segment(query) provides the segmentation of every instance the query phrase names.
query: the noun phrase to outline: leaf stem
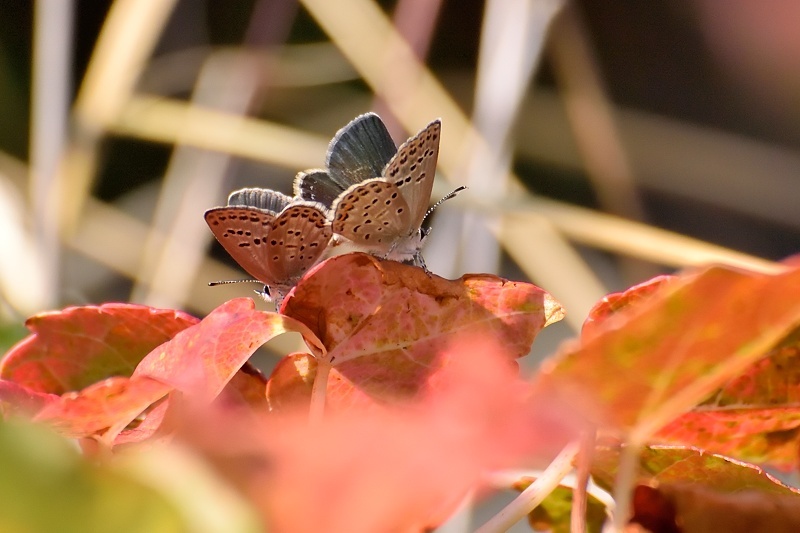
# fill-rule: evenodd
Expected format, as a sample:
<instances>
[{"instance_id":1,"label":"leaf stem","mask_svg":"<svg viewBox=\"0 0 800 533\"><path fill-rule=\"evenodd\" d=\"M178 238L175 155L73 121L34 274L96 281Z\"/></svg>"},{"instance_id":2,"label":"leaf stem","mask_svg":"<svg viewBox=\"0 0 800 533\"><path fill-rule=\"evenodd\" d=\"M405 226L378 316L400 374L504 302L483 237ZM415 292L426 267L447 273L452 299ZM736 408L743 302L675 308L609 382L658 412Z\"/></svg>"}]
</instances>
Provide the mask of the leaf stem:
<instances>
[{"instance_id":1,"label":"leaf stem","mask_svg":"<svg viewBox=\"0 0 800 533\"><path fill-rule=\"evenodd\" d=\"M563 479L573 468L573 461L580 447L576 441L567 445L535 481L495 516L478 529L475 533L499 533L507 531L511 526L520 520L542 502L560 483Z\"/></svg>"},{"instance_id":2,"label":"leaf stem","mask_svg":"<svg viewBox=\"0 0 800 533\"><path fill-rule=\"evenodd\" d=\"M332 364L326 359L321 358L317 360L317 366L312 389L311 400L309 410L309 420L311 425L318 424L322 419L324 413L326 401L327 385Z\"/></svg>"},{"instance_id":3,"label":"leaf stem","mask_svg":"<svg viewBox=\"0 0 800 533\"><path fill-rule=\"evenodd\" d=\"M622 447L620 458L619 467L616 479L613 497L616 507L614 514L614 531L622 532L629 518L632 491L636 476L639 457L641 446L637 445L629 444Z\"/></svg>"},{"instance_id":4,"label":"leaf stem","mask_svg":"<svg viewBox=\"0 0 800 533\"><path fill-rule=\"evenodd\" d=\"M586 431L581 435L580 444L580 448L577 459L577 468L575 484L573 488L573 494L570 521L570 529L571 533L584 533L586 530L586 515L588 495L587 494L587 489L590 477L590 471L596 443L596 430L593 428Z\"/></svg>"}]
</instances>

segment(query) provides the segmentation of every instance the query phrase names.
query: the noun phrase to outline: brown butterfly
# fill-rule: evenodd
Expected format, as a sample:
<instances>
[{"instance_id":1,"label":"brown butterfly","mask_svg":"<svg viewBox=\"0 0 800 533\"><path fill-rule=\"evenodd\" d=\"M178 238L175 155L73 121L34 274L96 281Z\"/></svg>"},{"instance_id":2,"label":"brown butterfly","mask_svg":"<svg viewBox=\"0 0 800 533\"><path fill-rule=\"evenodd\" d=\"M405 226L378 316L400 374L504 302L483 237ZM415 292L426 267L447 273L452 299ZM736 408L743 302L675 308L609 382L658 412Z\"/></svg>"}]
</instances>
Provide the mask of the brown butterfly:
<instances>
[{"instance_id":1,"label":"brown butterfly","mask_svg":"<svg viewBox=\"0 0 800 533\"><path fill-rule=\"evenodd\" d=\"M283 298L304 274L320 260L332 236L331 227L326 218L325 207L315 202L299 201L278 192L266 189L249 188L235 191L229 195L227 206L213 208L205 212L205 219L215 237L236 262L252 276L265 285L262 295L268 300L273 300L278 307Z\"/></svg>"}]
</instances>

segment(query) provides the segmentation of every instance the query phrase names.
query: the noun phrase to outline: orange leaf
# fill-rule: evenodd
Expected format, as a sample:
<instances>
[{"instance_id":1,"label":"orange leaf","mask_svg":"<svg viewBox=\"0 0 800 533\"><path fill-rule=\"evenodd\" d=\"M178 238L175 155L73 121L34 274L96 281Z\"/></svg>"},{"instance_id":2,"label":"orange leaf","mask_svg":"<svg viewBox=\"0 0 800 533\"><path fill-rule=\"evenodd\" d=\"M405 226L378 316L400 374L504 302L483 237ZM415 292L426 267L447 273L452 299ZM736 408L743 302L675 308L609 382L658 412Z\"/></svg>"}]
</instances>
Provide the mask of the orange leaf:
<instances>
[{"instance_id":1,"label":"orange leaf","mask_svg":"<svg viewBox=\"0 0 800 533\"><path fill-rule=\"evenodd\" d=\"M600 332L567 346L557 359L546 362L542 378L567 398L572 398L597 408L597 421L624 429L633 442L643 443L659 429L698 404L729 380L763 357L800 323L800 268L794 268L778 275L765 275L717 267L685 274L661 287L649 298L620 312L606 321Z\"/></svg>"},{"instance_id":2,"label":"orange leaf","mask_svg":"<svg viewBox=\"0 0 800 533\"><path fill-rule=\"evenodd\" d=\"M625 309L635 306L646 300L659 289L675 279L675 276L661 275L634 286L624 291L607 295L591 309L582 327L581 336L585 338L591 336L599 334L608 319Z\"/></svg>"}]
</instances>

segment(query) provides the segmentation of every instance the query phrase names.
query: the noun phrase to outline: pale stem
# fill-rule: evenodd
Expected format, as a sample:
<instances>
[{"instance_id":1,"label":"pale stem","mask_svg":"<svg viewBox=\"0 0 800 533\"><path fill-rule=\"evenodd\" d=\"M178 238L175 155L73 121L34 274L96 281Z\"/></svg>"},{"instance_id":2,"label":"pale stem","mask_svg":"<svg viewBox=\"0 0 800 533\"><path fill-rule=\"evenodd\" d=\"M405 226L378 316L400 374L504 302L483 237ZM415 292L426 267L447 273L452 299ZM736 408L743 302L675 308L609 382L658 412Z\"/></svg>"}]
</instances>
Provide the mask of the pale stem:
<instances>
[{"instance_id":1,"label":"pale stem","mask_svg":"<svg viewBox=\"0 0 800 533\"><path fill-rule=\"evenodd\" d=\"M581 435L580 446L577 459L577 468L575 484L573 488L573 496L570 520L570 527L571 533L585 533L586 527L587 489L590 477L590 471L595 448L596 434L596 430L592 429L586 431Z\"/></svg>"},{"instance_id":2,"label":"pale stem","mask_svg":"<svg viewBox=\"0 0 800 533\"><path fill-rule=\"evenodd\" d=\"M322 359L318 359L317 367L313 385L309 413L309 419L311 424L316 424L320 422L324 414L328 379L332 366L329 361Z\"/></svg>"},{"instance_id":3,"label":"pale stem","mask_svg":"<svg viewBox=\"0 0 800 533\"><path fill-rule=\"evenodd\" d=\"M615 485L613 498L616 504L616 509L614 515L614 531L621 532L623 531L630 514L630 507L632 490L635 479L641 446L637 445L629 444L621 448L620 462Z\"/></svg>"},{"instance_id":4,"label":"pale stem","mask_svg":"<svg viewBox=\"0 0 800 533\"><path fill-rule=\"evenodd\" d=\"M507 531L510 527L528 514L546 498L554 490L573 468L573 461L578 451L579 446L577 441L566 446L553 461L532 484L521 493L510 503L490 520L478 529L475 533L499 533Z\"/></svg>"}]
</instances>

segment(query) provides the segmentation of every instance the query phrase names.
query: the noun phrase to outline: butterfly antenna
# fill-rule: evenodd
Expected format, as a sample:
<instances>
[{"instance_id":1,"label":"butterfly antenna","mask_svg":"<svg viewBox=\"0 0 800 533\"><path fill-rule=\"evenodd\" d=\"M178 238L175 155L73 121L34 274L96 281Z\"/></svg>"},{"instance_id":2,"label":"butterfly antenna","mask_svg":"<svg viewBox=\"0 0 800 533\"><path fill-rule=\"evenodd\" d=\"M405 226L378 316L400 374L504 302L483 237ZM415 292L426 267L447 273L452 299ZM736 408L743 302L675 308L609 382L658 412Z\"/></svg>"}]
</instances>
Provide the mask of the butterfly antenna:
<instances>
[{"instance_id":1,"label":"butterfly antenna","mask_svg":"<svg viewBox=\"0 0 800 533\"><path fill-rule=\"evenodd\" d=\"M260 281L253 279L241 279L239 280L225 280L209 282L207 286L216 286L229 284L255 282L256 283L264 283Z\"/></svg>"},{"instance_id":2,"label":"butterfly antenna","mask_svg":"<svg viewBox=\"0 0 800 533\"><path fill-rule=\"evenodd\" d=\"M451 199L455 196L462 191L468 188L465 186L460 186L449 193L442 198L433 205L428 210L423 218L423 222L436 209L447 200Z\"/></svg>"}]
</instances>

